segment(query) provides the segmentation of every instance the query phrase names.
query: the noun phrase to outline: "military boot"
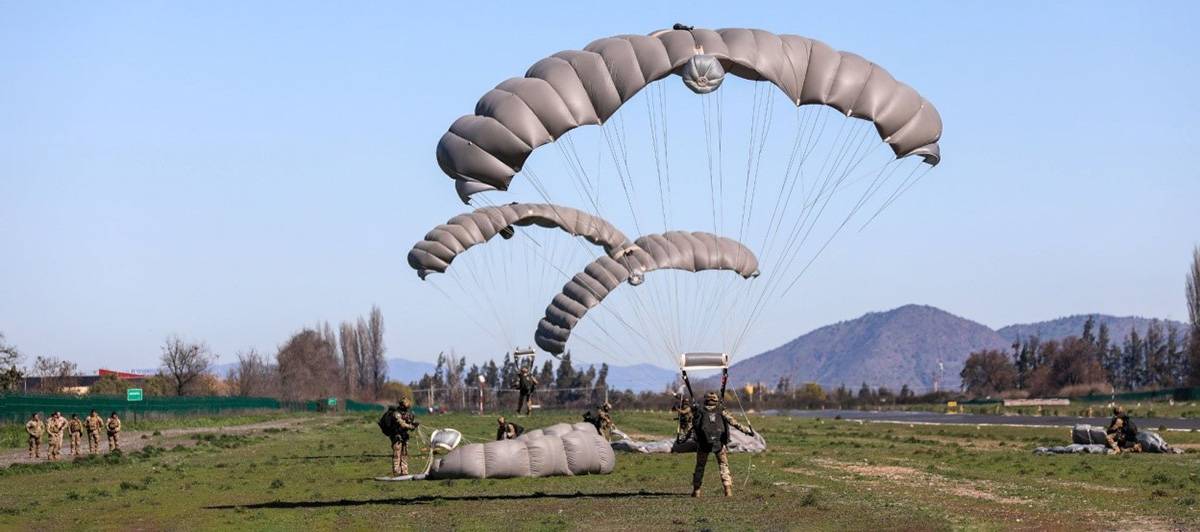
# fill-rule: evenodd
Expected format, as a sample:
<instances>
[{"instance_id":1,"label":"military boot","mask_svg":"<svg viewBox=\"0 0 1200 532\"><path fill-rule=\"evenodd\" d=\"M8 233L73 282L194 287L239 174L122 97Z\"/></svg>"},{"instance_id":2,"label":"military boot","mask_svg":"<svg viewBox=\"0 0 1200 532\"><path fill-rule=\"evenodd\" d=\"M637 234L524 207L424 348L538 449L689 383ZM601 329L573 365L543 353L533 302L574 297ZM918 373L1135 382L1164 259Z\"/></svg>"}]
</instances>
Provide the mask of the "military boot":
<instances>
[{"instance_id":1,"label":"military boot","mask_svg":"<svg viewBox=\"0 0 1200 532\"><path fill-rule=\"evenodd\" d=\"M691 493L691 497L696 498L700 497L701 493L701 488L699 487L694 487Z\"/></svg>"},{"instance_id":2,"label":"military boot","mask_svg":"<svg viewBox=\"0 0 1200 532\"><path fill-rule=\"evenodd\" d=\"M724 484L723 486L724 490L724 496L729 497L733 496L732 495L732 485L728 484Z\"/></svg>"}]
</instances>

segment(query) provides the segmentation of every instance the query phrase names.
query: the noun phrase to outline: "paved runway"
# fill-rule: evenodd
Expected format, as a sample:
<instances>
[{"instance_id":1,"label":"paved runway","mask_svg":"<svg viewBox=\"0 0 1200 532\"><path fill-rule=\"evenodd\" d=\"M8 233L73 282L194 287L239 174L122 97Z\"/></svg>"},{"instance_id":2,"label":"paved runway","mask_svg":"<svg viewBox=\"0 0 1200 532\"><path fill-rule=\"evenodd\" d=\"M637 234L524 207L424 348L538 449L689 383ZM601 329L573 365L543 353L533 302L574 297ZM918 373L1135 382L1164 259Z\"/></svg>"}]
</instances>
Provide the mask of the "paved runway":
<instances>
[{"instance_id":1,"label":"paved runway","mask_svg":"<svg viewBox=\"0 0 1200 532\"><path fill-rule=\"evenodd\" d=\"M781 415L794 417L831 419L838 415L843 419L857 419L873 421L943 424L964 424L1050 426L1072 426L1078 424L1108 425L1109 417L1044 416L998 415L974 414L948 414L931 412L878 411L840 410L769 410L762 413L766 415ZM1200 430L1200 419L1170 418L1146 418L1134 416L1134 420L1140 428L1156 429L1161 426L1176 430Z\"/></svg>"}]
</instances>

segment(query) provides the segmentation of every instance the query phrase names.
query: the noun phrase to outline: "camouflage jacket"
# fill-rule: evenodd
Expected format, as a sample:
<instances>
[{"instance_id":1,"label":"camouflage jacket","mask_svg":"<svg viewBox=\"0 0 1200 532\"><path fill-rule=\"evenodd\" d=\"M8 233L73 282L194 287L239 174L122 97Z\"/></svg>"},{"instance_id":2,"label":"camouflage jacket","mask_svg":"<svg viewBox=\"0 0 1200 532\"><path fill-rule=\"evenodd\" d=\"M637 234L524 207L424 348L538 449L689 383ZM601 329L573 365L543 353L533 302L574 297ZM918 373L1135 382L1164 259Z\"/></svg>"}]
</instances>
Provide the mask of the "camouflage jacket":
<instances>
[{"instance_id":1,"label":"camouflage jacket","mask_svg":"<svg viewBox=\"0 0 1200 532\"><path fill-rule=\"evenodd\" d=\"M56 418L52 417L46 424L46 430L51 437L61 435L66 425L66 421L65 418Z\"/></svg>"},{"instance_id":2,"label":"camouflage jacket","mask_svg":"<svg viewBox=\"0 0 1200 532\"><path fill-rule=\"evenodd\" d=\"M106 425L108 432L112 434L119 433L121 430L121 422L118 418L114 417L110 417Z\"/></svg>"},{"instance_id":3,"label":"camouflage jacket","mask_svg":"<svg viewBox=\"0 0 1200 532\"><path fill-rule=\"evenodd\" d=\"M104 425L103 419L97 415L89 415L85 420L84 425L89 433L97 433L103 429Z\"/></svg>"},{"instance_id":4,"label":"camouflage jacket","mask_svg":"<svg viewBox=\"0 0 1200 532\"><path fill-rule=\"evenodd\" d=\"M44 431L44 424L39 420L31 420L26 423L25 427L27 432L29 436L34 437L40 438Z\"/></svg>"},{"instance_id":5,"label":"camouflage jacket","mask_svg":"<svg viewBox=\"0 0 1200 532\"><path fill-rule=\"evenodd\" d=\"M83 432L83 426L80 420L76 418L68 419L68 431L72 434L79 434Z\"/></svg>"}]
</instances>

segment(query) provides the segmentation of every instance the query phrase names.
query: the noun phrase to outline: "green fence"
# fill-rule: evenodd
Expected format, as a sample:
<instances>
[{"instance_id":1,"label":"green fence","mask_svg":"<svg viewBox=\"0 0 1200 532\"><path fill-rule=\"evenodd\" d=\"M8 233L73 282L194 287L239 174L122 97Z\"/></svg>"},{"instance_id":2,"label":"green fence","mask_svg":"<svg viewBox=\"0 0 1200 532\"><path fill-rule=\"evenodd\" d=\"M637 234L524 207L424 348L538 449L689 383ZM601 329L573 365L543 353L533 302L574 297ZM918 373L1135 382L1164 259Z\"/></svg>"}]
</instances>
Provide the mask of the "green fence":
<instances>
[{"instance_id":1,"label":"green fence","mask_svg":"<svg viewBox=\"0 0 1200 532\"><path fill-rule=\"evenodd\" d=\"M277 410L291 410L321 412L334 411L367 412L385 410L381 405L340 399L332 406L325 400L290 403L271 398L252 397L146 397L141 401L128 401L125 396L108 396L32 395L1 395L0 400L0 423L23 423L34 412L40 412L45 416L55 411L68 415L74 413L85 417L93 408L105 416L114 411L123 418L134 419L144 417L187 415L210 415L254 411Z\"/></svg>"}]
</instances>

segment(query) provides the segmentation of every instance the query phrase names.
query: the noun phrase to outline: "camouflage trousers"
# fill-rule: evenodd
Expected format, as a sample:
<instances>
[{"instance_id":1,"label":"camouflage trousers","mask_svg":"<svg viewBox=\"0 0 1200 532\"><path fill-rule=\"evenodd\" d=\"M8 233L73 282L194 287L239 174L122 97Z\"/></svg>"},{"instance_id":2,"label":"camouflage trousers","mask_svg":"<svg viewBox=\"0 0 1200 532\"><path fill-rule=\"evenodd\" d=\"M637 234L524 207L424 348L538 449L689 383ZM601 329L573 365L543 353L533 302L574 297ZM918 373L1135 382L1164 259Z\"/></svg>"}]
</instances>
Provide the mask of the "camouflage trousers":
<instances>
[{"instance_id":1,"label":"camouflage trousers","mask_svg":"<svg viewBox=\"0 0 1200 532\"><path fill-rule=\"evenodd\" d=\"M118 451L120 450L119 439L119 433L113 432L108 432L108 440L109 452Z\"/></svg>"},{"instance_id":2,"label":"camouflage trousers","mask_svg":"<svg viewBox=\"0 0 1200 532\"><path fill-rule=\"evenodd\" d=\"M526 415L531 415L531 393L521 392L519 395L519 399L518 403L517 414L521 414L522 409L524 409Z\"/></svg>"},{"instance_id":3,"label":"camouflage trousers","mask_svg":"<svg viewBox=\"0 0 1200 532\"><path fill-rule=\"evenodd\" d=\"M70 441L71 453L73 456L77 456L80 454L81 442L81 433L75 432L70 433Z\"/></svg>"},{"instance_id":4,"label":"camouflage trousers","mask_svg":"<svg viewBox=\"0 0 1200 532\"><path fill-rule=\"evenodd\" d=\"M54 435L50 435L48 446L48 459L52 460L56 460L60 458L60 454L63 438L61 433Z\"/></svg>"},{"instance_id":5,"label":"camouflage trousers","mask_svg":"<svg viewBox=\"0 0 1200 532\"><path fill-rule=\"evenodd\" d=\"M35 458L40 457L41 438L36 436L29 436L28 441L28 456L31 458Z\"/></svg>"},{"instance_id":6,"label":"camouflage trousers","mask_svg":"<svg viewBox=\"0 0 1200 532\"><path fill-rule=\"evenodd\" d=\"M406 441L398 439L392 442L393 460L393 468L392 472L394 476L409 475L408 464L408 449Z\"/></svg>"},{"instance_id":7,"label":"camouflage trousers","mask_svg":"<svg viewBox=\"0 0 1200 532\"><path fill-rule=\"evenodd\" d=\"M726 446L722 445L716 448L705 450L702 448L696 451L696 462L693 479L693 488L698 489L701 487L706 466L708 459L710 453L715 454L718 465L722 485L728 487L732 487L732 479L729 467L728 458L728 452Z\"/></svg>"},{"instance_id":8,"label":"camouflage trousers","mask_svg":"<svg viewBox=\"0 0 1200 532\"><path fill-rule=\"evenodd\" d=\"M99 453L100 443L99 432L88 432L89 453L93 455Z\"/></svg>"}]
</instances>

